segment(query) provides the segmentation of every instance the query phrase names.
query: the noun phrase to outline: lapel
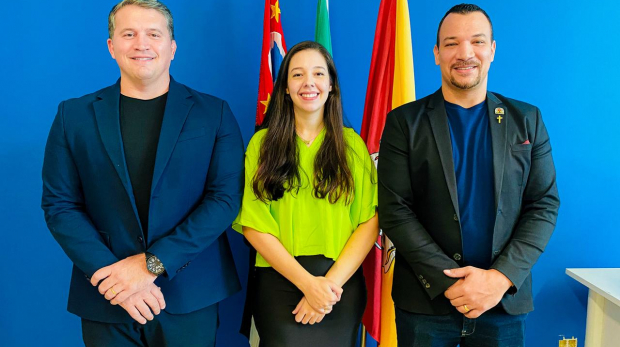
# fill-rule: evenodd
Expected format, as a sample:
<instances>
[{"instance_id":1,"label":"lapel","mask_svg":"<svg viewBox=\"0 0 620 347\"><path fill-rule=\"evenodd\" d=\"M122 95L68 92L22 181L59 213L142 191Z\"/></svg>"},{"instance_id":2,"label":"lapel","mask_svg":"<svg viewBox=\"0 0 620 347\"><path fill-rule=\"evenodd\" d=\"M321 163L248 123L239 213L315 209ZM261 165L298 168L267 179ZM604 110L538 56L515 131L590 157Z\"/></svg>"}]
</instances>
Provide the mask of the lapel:
<instances>
[{"instance_id":1,"label":"lapel","mask_svg":"<svg viewBox=\"0 0 620 347\"><path fill-rule=\"evenodd\" d=\"M105 89L97 96L100 99L93 103L94 110L100 136L107 153L129 197L135 212L137 212L133 193L126 165L120 125L119 107L120 97L120 78L115 84Z\"/></svg>"},{"instance_id":2,"label":"lapel","mask_svg":"<svg viewBox=\"0 0 620 347\"><path fill-rule=\"evenodd\" d=\"M130 200L136 219L140 223L132 187L127 168L120 126L119 104L120 100L120 78L116 84L104 89L97 97L100 98L93 105L99 132L105 149L113 164ZM187 100L191 95L184 86L174 81L171 77L168 95L156 156L151 193L159 180L170 157L189 111L193 105L193 101Z\"/></svg>"},{"instance_id":3,"label":"lapel","mask_svg":"<svg viewBox=\"0 0 620 347\"><path fill-rule=\"evenodd\" d=\"M176 82L171 76L167 100L157 150L151 190L152 197L156 187L171 156L186 119L194 103L190 99L191 95L185 86Z\"/></svg>"},{"instance_id":4,"label":"lapel","mask_svg":"<svg viewBox=\"0 0 620 347\"><path fill-rule=\"evenodd\" d=\"M507 123L509 120L508 110L501 101L492 92L487 92L487 100L489 119L489 124L491 133L493 160L494 183L495 197L495 211L497 211L499 204L499 200L502 186L506 149ZM501 122L498 122L495 112L496 108L502 108L504 112Z\"/></svg>"},{"instance_id":5,"label":"lapel","mask_svg":"<svg viewBox=\"0 0 620 347\"><path fill-rule=\"evenodd\" d=\"M454 167L450 133L444 101L440 88L431 98L428 105L429 110L428 114L430 122L443 168L444 174L454 208L460 219L456 181ZM487 102L492 143L495 202L495 210L497 211L502 186L506 147L506 137L508 117L508 110L501 101L492 92L487 92ZM494 110L499 107L503 108L504 113L501 124L497 120L497 116Z\"/></svg>"},{"instance_id":6,"label":"lapel","mask_svg":"<svg viewBox=\"0 0 620 347\"><path fill-rule=\"evenodd\" d=\"M457 191L457 187L453 159L451 140L447 115L445 110L444 97L440 88L438 91L433 94L428 103L428 115L431 126L443 169L445 178L453 205L457 215L460 219Z\"/></svg>"}]
</instances>

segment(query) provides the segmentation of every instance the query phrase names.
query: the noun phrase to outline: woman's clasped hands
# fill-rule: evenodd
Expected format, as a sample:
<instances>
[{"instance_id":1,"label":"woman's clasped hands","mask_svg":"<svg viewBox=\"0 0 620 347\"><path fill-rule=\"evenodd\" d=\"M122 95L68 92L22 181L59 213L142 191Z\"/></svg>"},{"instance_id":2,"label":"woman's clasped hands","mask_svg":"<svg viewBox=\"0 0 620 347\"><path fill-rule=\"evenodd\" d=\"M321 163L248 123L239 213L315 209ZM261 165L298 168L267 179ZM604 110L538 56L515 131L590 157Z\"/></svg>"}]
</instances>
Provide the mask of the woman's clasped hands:
<instances>
[{"instance_id":1,"label":"woman's clasped hands","mask_svg":"<svg viewBox=\"0 0 620 347\"><path fill-rule=\"evenodd\" d=\"M320 323L326 315L332 311L333 307L341 298L343 291L341 287L326 277L318 276L313 276L310 280L306 282L302 289L300 288L304 295L293 312L296 322L304 324L311 324Z\"/></svg>"}]
</instances>

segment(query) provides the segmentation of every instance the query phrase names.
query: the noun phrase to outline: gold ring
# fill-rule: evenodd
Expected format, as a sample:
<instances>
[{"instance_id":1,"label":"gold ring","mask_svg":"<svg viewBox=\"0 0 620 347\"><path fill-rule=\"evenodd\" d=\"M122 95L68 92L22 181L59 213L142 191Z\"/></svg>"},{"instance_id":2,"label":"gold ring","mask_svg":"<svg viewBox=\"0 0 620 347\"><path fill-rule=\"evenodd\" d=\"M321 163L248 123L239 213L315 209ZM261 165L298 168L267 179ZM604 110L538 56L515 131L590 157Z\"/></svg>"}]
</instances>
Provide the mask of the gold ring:
<instances>
[{"instance_id":1,"label":"gold ring","mask_svg":"<svg viewBox=\"0 0 620 347\"><path fill-rule=\"evenodd\" d=\"M110 289L112 293L112 294L116 296L117 294L114 290L112 286Z\"/></svg>"},{"instance_id":2,"label":"gold ring","mask_svg":"<svg viewBox=\"0 0 620 347\"><path fill-rule=\"evenodd\" d=\"M468 305L463 305L463 309L464 309L467 314L470 310L467 306Z\"/></svg>"}]
</instances>

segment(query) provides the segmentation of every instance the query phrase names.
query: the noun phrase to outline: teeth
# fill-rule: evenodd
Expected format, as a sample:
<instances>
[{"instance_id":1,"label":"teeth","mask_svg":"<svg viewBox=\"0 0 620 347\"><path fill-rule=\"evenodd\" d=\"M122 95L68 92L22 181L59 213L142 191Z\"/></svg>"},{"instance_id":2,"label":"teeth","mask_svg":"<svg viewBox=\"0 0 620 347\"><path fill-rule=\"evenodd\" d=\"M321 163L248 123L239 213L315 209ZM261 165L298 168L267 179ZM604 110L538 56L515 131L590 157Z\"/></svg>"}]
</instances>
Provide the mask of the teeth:
<instances>
[{"instance_id":1,"label":"teeth","mask_svg":"<svg viewBox=\"0 0 620 347\"><path fill-rule=\"evenodd\" d=\"M475 68L473 67L460 67L455 69L459 70L467 70Z\"/></svg>"},{"instance_id":2,"label":"teeth","mask_svg":"<svg viewBox=\"0 0 620 347\"><path fill-rule=\"evenodd\" d=\"M151 60L154 58L132 58L135 60L145 61L146 60Z\"/></svg>"},{"instance_id":3,"label":"teeth","mask_svg":"<svg viewBox=\"0 0 620 347\"><path fill-rule=\"evenodd\" d=\"M319 94L315 93L312 93L314 94L301 94L303 98L304 97L308 98L315 97Z\"/></svg>"}]
</instances>

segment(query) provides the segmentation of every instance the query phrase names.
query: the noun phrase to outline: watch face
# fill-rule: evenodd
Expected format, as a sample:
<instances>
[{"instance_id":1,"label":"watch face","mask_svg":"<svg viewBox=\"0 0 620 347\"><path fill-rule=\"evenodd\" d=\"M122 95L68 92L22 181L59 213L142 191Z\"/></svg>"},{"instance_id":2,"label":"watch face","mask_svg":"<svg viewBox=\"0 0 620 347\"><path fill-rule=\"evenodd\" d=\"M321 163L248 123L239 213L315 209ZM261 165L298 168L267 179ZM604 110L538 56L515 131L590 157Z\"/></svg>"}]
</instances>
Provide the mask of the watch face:
<instances>
[{"instance_id":1,"label":"watch face","mask_svg":"<svg viewBox=\"0 0 620 347\"><path fill-rule=\"evenodd\" d=\"M159 276L160 275L165 271L163 265L156 256L152 256L147 259L147 269L152 273Z\"/></svg>"}]
</instances>

